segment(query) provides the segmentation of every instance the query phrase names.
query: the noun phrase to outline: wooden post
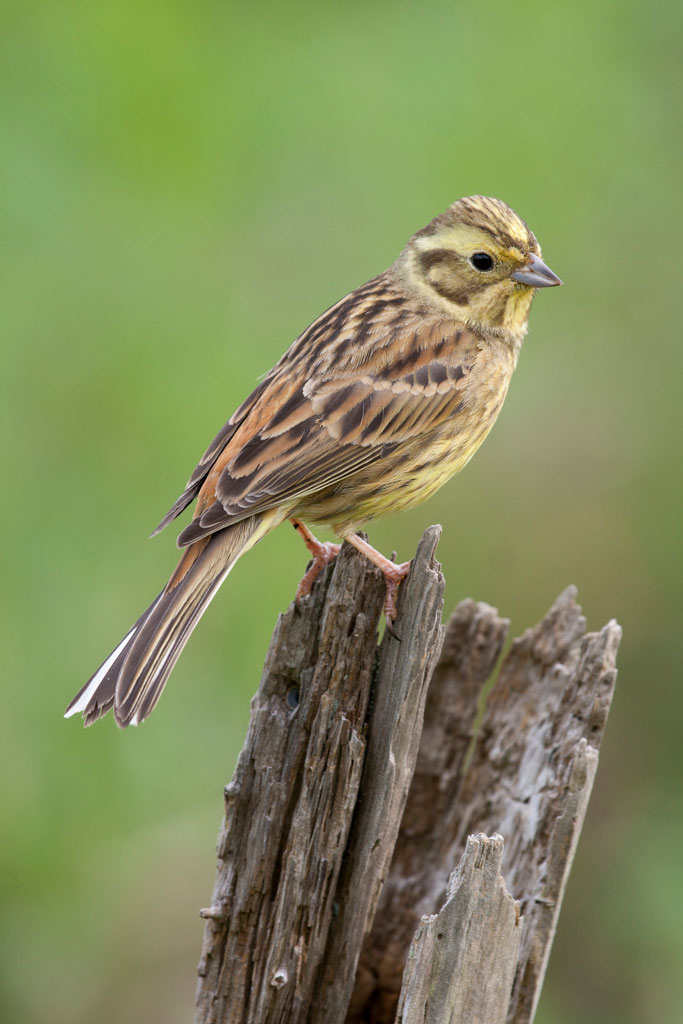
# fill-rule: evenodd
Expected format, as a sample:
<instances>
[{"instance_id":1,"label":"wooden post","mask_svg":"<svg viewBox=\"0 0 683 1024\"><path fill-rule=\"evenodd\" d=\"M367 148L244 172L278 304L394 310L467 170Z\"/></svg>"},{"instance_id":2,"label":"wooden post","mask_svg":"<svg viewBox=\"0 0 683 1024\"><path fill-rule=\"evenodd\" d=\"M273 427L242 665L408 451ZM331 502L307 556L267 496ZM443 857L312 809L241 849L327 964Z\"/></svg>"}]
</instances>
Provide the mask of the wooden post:
<instances>
[{"instance_id":1,"label":"wooden post","mask_svg":"<svg viewBox=\"0 0 683 1024\"><path fill-rule=\"evenodd\" d=\"M348 545L318 582L299 613L292 607L278 621L252 710L248 734L232 782L225 789L225 817L218 840L218 865L211 905L201 912L206 921L197 995L197 1024L375 1024L426 1021L465 1024L532 1021L563 895L597 764L597 754L614 684L619 627L610 622L599 634L587 634L571 587L563 593L545 618L511 646L491 693L474 743L478 704L504 644L508 624L486 605L464 600L444 630L441 624L444 581L434 554L441 528L431 526L419 544L410 576L399 589L398 641L386 633L378 645L377 632L383 597L382 576Z\"/></svg>"}]
</instances>

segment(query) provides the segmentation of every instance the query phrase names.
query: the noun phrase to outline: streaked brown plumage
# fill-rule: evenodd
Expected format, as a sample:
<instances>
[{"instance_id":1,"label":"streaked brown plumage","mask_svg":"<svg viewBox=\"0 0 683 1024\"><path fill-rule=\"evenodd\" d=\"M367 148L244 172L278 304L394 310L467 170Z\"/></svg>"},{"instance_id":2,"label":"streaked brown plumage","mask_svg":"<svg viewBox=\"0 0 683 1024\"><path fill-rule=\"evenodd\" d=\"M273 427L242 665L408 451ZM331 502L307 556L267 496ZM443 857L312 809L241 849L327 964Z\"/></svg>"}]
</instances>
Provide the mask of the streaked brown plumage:
<instances>
[{"instance_id":1,"label":"streaked brown plumage","mask_svg":"<svg viewBox=\"0 0 683 1024\"><path fill-rule=\"evenodd\" d=\"M283 520L293 519L316 557L314 571L336 554L335 545L318 548L302 522L329 524L338 537L350 539L383 568L388 579L387 620L391 627L394 593L410 564L395 567L354 535L369 519L403 509L426 499L469 460L485 437L500 411L526 330L534 288L561 283L541 261L539 243L521 219L501 201L478 196L459 201L412 237L394 265L329 308L298 338L210 444L181 495L157 528L157 533L197 498L193 520L179 535L178 545L187 548L166 588L67 708L66 716L82 711L87 725L113 706L118 725L138 724L150 713L188 636L237 558ZM312 574L306 576L300 595L310 589Z\"/></svg>"}]
</instances>

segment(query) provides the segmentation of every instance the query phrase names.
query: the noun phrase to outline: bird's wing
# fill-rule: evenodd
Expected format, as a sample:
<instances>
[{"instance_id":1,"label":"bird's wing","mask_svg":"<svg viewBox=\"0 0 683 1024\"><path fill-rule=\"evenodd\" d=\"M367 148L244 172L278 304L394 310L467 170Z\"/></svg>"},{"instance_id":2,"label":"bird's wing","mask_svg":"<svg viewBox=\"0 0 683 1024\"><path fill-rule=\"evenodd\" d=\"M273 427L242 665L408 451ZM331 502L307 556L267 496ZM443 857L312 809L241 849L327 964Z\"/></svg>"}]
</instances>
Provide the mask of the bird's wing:
<instances>
[{"instance_id":1,"label":"bird's wing","mask_svg":"<svg viewBox=\"0 0 683 1024\"><path fill-rule=\"evenodd\" d=\"M263 395L213 465L201 492L194 521L181 533L177 544L184 546L208 534L261 511L322 490L380 460L404 442L433 430L461 408L475 340L467 328L441 322L438 328L394 332L390 343L376 346L359 367L302 379L293 366L291 374L279 363L280 374Z\"/></svg>"},{"instance_id":2,"label":"bird's wing","mask_svg":"<svg viewBox=\"0 0 683 1024\"><path fill-rule=\"evenodd\" d=\"M381 274L344 297L320 315L295 341L279 362L263 379L214 438L192 473L184 490L153 532L152 537L160 532L197 497L216 463L228 448L232 453L253 436L268 420L273 410L289 399L291 392L290 384L309 375L301 367L333 348L335 352L348 354L381 324L385 328L391 324L392 317L400 321L407 299L401 292L392 292L387 274ZM248 418L247 432L240 429Z\"/></svg>"}]
</instances>

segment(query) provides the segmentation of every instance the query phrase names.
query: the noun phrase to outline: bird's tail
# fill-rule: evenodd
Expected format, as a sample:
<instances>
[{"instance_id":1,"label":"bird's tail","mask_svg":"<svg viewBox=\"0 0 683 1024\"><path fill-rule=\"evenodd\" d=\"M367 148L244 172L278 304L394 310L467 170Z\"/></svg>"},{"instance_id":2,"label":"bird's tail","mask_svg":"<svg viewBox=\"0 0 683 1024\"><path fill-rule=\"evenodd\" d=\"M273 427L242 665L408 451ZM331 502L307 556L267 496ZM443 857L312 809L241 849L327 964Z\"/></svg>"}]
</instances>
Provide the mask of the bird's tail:
<instances>
[{"instance_id":1,"label":"bird's tail","mask_svg":"<svg viewBox=\"0 0 683 1024\"><path fill-rule=\"evenodd\" d=\"M173 575L164 589L67 707L65 717L81 712L87 727L112 708L118 726L137 725L149 715L158 701L168 677L191 633L219 587L239 557L250 548L277 524L277 515L265 513L239 522L191 545L183 555Z\"/></svg>"}]
</instances>

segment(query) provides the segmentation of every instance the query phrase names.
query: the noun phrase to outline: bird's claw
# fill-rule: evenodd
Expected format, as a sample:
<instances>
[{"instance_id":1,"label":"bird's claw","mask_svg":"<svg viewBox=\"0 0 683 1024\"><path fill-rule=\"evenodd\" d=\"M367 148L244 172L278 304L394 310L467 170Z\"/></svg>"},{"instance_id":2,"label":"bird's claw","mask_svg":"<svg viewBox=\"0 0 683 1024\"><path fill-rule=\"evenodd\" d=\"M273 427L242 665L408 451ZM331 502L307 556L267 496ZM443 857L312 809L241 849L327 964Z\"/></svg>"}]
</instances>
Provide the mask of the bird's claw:
<instances>
[{"instance_id":1,"label":"bird's claw","mask_svg":"<svg viewBox=\"0 0 683 1024\"><path fill-rule=\"evenodd\" d=\"M384 611L387 629L391 636L400 642L400 637L393 626L397 615L396 600L399 586L402 581L410 572L411 562L409 561L395 566L383 567L382 570L385 578L386 590L384 604Z\"/></svg>"}]
</instances>

